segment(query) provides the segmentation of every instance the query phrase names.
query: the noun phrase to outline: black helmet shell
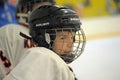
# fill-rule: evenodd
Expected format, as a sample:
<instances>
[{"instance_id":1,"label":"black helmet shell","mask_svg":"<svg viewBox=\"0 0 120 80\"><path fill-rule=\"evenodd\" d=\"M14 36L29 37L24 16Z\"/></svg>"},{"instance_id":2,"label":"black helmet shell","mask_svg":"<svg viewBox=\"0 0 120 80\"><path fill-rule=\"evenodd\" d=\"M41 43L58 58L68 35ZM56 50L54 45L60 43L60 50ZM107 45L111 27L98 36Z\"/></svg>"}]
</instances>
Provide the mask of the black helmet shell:
<instances>
[{"instance_id":1,"label":"black helmet shell","mask_svg":"<svg viewBox=\"0 0 120 80\"><path fill-rule=\"evenodd\" d=\"M73 28L71 27L76 26L76 28L80 28L80 24L81 24L79 17L76 13L76 12L68 8L61 6L45 5L46 6L42 6L32 12L29 19L29 23L31 27L32 28L43 29L47 29L45 28L50 29L55 29L56 27L59 28Z\"/></svg>"}]
</instances>

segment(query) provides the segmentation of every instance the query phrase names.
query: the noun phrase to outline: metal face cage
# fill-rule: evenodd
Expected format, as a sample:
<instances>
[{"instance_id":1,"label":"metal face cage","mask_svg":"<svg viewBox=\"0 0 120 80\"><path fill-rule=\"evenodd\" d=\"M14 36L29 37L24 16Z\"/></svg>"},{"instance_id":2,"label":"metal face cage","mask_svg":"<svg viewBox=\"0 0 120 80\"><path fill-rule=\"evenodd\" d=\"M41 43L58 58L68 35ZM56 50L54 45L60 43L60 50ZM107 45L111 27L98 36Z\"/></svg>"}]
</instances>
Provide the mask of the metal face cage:
<instances>
[{"instance_id":1,"label":"metal face cage","mask_svg":"<svg viewBox=\"0 0 120 80\"><path fill-rule=\"evenodd\" d=\"M58 53L61 58L67 63L70 63L76 59L83 53L86 41L85 35L83 30L82 29L82 28L77 29L73 28L65 28L61 29L62 28L58 29L53 29L49 30L51 29L47 30L47 28L45 34L47 34L45 38L46 38L46 42L49 44L49 48L54 51L53 47L52 47L55 41L56 36L58 32L62 32L69 31L71 33L73 40L73 47L71 53L69 54L64 53L64 45L63 48L60 53L61 53L63 54L60 54ZM62 44L65 45L63 44L70 42L68 41L64 41L64 39ZM75 34L72 33L75 32ZM49 37L48 35L49 33ZM62 52L63 50L63 53Z\"/></svg>"}]
</instances>

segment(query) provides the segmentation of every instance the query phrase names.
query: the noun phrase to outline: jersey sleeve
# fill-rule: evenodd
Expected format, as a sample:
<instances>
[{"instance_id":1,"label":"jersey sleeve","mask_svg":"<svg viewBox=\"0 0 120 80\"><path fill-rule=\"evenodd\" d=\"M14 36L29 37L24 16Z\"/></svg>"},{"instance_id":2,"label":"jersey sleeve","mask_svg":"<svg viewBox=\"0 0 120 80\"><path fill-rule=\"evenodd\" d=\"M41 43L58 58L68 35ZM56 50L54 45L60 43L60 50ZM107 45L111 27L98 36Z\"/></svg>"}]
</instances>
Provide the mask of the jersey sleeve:
<instances>
[{"instance_id":1,"label":"jersey sleeve","mask_svg":"<svg viewBox=\"0 0 120 80\"><path fill-rule=\"evenodd\" d=\"M69 69L66 63L64 63L64 61L57 55L53 52L47 49L43 48L42 49L37 48L33 49L33 47L31 50L27 52L28 54L28 55L24 57L22 61L15 67L7 77L2 80L74 80L73 74L72 73Z\"/></svg>"}]
</instances>

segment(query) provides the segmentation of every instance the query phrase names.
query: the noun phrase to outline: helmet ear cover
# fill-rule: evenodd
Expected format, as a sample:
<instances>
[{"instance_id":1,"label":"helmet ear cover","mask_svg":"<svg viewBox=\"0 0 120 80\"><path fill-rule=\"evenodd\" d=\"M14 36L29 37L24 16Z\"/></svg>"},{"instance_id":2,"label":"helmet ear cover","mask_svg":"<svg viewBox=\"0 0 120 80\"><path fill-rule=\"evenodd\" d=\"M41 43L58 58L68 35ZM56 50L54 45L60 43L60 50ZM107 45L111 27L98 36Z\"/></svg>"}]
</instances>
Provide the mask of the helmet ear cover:
<instances>
[{"instance_id":1,"label":"helmet ear cover","mask_svg":"<svg viewBox=\"0 0 120 80\"><path fill-rule=\"evenodd\" d=\"M30 34L32 37L33 42L35 42L37 46L42 47L50 48L49 47L49 45L47 41L46 40L45 36L45 32L46 31L42 30L37 33L36 34L35 30L30 30Z\"/></svg>"}]
</instances>

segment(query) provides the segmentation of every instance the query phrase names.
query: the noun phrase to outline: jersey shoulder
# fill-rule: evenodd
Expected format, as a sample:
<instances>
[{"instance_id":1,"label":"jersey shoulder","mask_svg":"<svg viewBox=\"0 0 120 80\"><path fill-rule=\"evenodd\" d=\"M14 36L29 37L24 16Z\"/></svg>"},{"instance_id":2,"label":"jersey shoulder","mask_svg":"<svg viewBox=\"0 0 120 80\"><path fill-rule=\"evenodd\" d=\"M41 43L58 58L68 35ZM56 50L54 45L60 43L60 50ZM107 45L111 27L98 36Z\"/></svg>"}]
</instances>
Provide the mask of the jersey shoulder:
<instances>
[{"instance_id":1,"label":"jersey shoulder","mask_svg":"<svg viewBox=\"0 0 120 80\"><path fill-rule=\"evenodd\" d=\"M43 47L35 47L31 48L26 51L28 55L29 54L33 54L34 55L35 54L41 57L44 57L45 60L46 58L51 60L65 64L67 64L59 57L61 56L59 56L54 52L53 51Z\"/></svg>"}]
</instances>

